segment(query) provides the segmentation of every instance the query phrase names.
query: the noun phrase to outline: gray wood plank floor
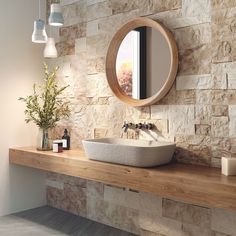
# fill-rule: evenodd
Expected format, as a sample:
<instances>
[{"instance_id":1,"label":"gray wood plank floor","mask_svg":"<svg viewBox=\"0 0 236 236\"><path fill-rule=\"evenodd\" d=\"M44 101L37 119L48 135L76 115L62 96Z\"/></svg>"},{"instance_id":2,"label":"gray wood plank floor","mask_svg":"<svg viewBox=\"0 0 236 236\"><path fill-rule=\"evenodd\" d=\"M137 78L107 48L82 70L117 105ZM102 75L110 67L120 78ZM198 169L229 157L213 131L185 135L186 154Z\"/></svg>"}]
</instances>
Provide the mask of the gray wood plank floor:
<instances>
[{"instance_id":1,"label":"gray wood plank floor","mask_svg":"<svg viewBox=\"0 0 236 236\"><path fill-rule=\"evenodd\" d=\"M25 211L7 216L0 217L0 236L54 236L61 236L65 235L80 236L133 236L133 234L120 230L86 219L82 217L76 216L71 214L51 207L46 206L42 207Z\"/></svg>"}]
</instances>

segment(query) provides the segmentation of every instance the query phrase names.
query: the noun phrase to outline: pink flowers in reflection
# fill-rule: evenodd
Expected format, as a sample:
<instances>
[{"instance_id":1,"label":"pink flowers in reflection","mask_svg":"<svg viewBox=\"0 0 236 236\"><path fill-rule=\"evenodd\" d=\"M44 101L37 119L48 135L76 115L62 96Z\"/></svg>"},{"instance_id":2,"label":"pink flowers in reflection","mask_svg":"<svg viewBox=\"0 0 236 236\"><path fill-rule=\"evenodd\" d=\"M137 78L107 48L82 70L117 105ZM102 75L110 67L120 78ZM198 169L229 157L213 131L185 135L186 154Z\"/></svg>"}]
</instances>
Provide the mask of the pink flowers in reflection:
<instances>
[{"instance_id":1,"label":"pink flowers in reflection","mask_svg":"<svg viewBox=\"0 0 236 236\"><path fill-rule=\"evenodd\" d=\"M117 71L117 74L118 82L120 86L126 95L132 97L132 62L130 61L124 61L120 66Z\"/></svg>"}]
</instances>

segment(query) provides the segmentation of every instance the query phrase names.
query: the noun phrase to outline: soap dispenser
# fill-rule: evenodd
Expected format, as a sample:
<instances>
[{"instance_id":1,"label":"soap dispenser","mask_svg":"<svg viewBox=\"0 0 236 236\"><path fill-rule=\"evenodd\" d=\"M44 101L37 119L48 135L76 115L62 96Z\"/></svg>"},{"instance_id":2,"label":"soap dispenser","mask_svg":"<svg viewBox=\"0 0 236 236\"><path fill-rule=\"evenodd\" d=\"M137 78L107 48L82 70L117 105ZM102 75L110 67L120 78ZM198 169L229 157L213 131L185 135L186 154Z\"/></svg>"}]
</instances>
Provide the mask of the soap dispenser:
<instances>
[{"instance_id":1,"label":"soap dispenser","mask_svg":"<svg viewBox=\"0 0 236 236\"><path fill-rule=\"evenodd\" d=\"M64 131L64 135L62 136L63 146L64 151L65 150L69 150L70 148L70 137L68 133L68 131L66 128Z\"/></svg>"}]
</instances>

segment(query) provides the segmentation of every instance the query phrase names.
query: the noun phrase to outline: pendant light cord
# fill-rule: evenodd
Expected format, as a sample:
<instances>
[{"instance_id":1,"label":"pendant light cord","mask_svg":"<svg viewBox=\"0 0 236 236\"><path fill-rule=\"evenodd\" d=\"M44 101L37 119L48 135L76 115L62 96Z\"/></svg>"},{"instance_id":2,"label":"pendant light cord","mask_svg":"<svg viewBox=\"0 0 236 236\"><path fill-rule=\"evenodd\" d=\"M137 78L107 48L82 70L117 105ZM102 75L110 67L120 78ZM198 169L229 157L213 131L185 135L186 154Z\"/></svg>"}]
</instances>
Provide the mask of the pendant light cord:
<instances>
[{"instance_id":1,"label":"pendant light cord","mask_svg":"<svg viewBox=\"0 0 236 236\"><path fill-rule=\"evenodd\" d=\"M39 3L39 20L41 17L41 9L40 0L38 1Z\"/></svg>"}]
</instances>

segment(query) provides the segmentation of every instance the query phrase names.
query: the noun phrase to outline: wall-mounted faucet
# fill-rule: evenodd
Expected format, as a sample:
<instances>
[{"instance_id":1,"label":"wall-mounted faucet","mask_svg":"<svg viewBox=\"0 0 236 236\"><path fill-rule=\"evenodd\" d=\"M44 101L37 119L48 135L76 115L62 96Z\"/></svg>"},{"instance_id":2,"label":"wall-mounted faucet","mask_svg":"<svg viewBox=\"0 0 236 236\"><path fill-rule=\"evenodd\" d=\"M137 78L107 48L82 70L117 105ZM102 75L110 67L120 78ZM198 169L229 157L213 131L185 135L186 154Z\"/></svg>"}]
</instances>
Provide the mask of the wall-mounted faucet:
<instances>
[{"instance_id":1,"label":"wall-mounted faucet","mask_svg":"<svg viewBox=\"0 0 236 236\"><path fill-rule=\"evenodd\" d=\"M133 122L128 123L127 124L125 120L124 123L122 127L123 129L124 127L124 132L126 133L128 129L134 129L135 128L135 124L131 123Z\"/></svg>"},{"instance_id":2,"label":"wall-mounted faucet","mask_svg":"<svg viewBox=\"0 0 236 236\"><path fill-rule=\"evenodd\" d=\"M133 122L128 123L125 121L122 127L123 129L124 127L124 132L127 132L128 129L135 129L146 130L150 130L154 128L154 124L150 123L140 123L136 124L132 123Z\"/></svg>"}]
</instances>

